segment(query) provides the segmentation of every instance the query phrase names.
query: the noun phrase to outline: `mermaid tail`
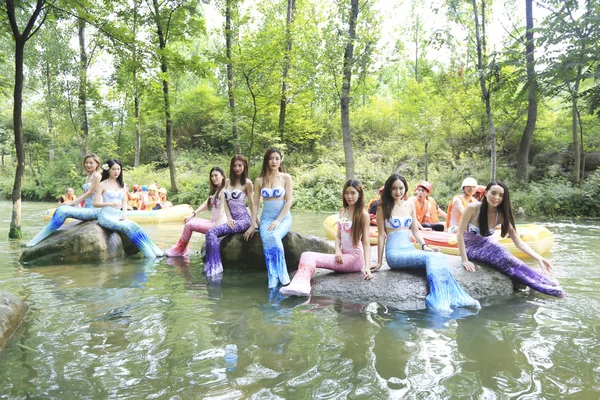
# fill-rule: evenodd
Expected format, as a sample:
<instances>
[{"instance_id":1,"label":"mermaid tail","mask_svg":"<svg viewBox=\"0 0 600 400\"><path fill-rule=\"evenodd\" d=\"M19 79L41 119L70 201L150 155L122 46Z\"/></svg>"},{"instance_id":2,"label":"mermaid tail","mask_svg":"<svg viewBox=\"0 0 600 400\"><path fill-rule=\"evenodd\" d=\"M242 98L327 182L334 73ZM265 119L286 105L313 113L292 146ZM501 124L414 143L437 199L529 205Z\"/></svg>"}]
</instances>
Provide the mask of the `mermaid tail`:
<instances>
[{"instance_id":1,"label":"mermaid tail","mask_svg":"<svg viewBox=\"0 0 600 400\"><path fill-rule=\"evenodd\" d=\"M284 286L290 282L285 259L282 238L288 233L292 223L291 213L289 213L285 216L276 229L272 231L268 231L268 227L279 215L285 203L285 200L272 200L264 202L260 223L260 231L264 252L265 262L267 267L268 277L268 288L276 287L280 281Z\"/></svg>"},{"instance_id":2,"label":"mermaid tail","mask_svg":"<svg viewBox=\"0 0 600 400\"><path fill-rule=\"evenodd\" d=\"M446 256L440 253L415 250L410 241L408 230L398 230L388 234L386 249L386 258L390 269L399 269L421 267L425 267L429 286L429 293L426 297L426 305L434 311L448 313L452 312L451 307L469 307L480 308L479 302L466 293L454 278L446 261Z\"/></svg>"},{"instance_id":3,"label":"mermaid tail","mask_svg":"<svg viewBox=\"0 0 600 400\"><path fill-rule=\"evenodd\" d=\"M71 218L86 221L97 219L100 210L92 207L86 208L62 205L58 207L55 211L51 219L48 223L26 246L28 247L32 247L36 245L60 228L64 223L67 218Z\"/></svg>"},{"instance_id":4,"label":"mermaid tail","mask_svg":"<svg viewBox=\"0 0 600 400\"><path fill-rule=\"evenodd\" d=\"M163 252L154 244L137 223L127 219L123 220L119 219L122 214L122 211L111 207L105 207L100 210L98 217L98 224L103 227L111 230L126 234L128 238L132 241L144 256L144 257L151 258L159 257L163 256Z\"/></svg>"},{"instance_id":5,"label":"mermaid tail","mask_svg":"<svg viewBox=\"0 0 600 400\"><path fill-rule=\"evenodd\" d=\"M484 262L491 265L513 279L534 289L541 293L561 298L565 296L564 290L560 287L559 283L556 279L532 269L502 246L491 236L486 237L465 232L464 239L468 258L473 261Z\"/></svg>"},{"instance_id":6,"label":"mermaid tail","mask_svg":"<svg viewBox=\"0 0 600 400\"><path fill-rule=\"evenodd\" d=\"M185 224L181 237L176 244L165 252L167 257L176 257L187 256L189 253L189 243L192 233L195 232L206 234L208 230L215 226L214 221L198 218L193 218Z\"/></svg>"},{"instance_id":7,"label":"mermaid tail","mask_svg":"<svg viewBox=\"0 0 600 400\"><path fill-rule=\"evenodd\" d=\"M311 286L310 281L317 267L345 273L361 271L364 261L364 255L361 245L360 250L357 249L342 255L343 263L338 263L335 258L335 254L328 254L312 252L302 252L298 269L289 285L281 288L280 291L284 296L310 296L311 290Z\"/></svg>"},{"instance_id":8,"label":"mermaid tail","mask_svg":"<svg viewBox=\"0 0 600 400\"><path fill-rule=\"evenodd\" d=\"M223 267L220 252L220 244L219 237L221 237L235 233L245 232L250 226L250 216L248 215L246 219L234 220L235 222L233 229L226 224L222 224L209 229L206 235L206 259L204 269L204 273L209 277L223 273Z\"/></svg>"}]
</instances>

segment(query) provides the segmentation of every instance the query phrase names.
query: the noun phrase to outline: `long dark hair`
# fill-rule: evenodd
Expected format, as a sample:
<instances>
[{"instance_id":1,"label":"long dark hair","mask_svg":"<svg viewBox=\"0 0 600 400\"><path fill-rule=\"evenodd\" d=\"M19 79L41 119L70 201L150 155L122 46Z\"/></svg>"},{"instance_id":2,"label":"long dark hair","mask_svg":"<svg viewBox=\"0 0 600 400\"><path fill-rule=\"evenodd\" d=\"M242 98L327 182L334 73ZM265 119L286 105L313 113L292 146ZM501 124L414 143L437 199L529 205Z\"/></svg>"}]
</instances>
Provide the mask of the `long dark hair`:
<instances>
[{"instance_id":1,"label":"long dark hair","mask_svg":"<svg viewBox=\"0 0 600 400\"><path fill-rule=\"evenodd\" d=\"M218 166L214 166L209 173L209 197L207 200L207 205L209 210L211 210L212 206L210 197L214 195L214 199L218 198L220 192L223 188L225 184L225 180L226 178L224 170ZM222 175L223 179L220 186L216 186L212 181L211 176L214 171L218 172Z\"/></svg>"},{"instance_id":2,"label":"long dark hair","mask_svg":"<svg viewBox=\"0 0 600 400\"><path fill-rule=\"evenodd\" d=\"M408 187L406 179L402 176L398 174L392 174L386 181L384 187L381 197L380 207L382 207L383 211L384 220L390 219L394 204L394 199L392 196L392 185L398 180L400 180L404 186L405 192L404 199L408 198L407 197L408 191Z\"/></svg>"},{"instance_id":3,"label":"long dark hair","mask_svg":"<svg viewBox=\"0 0 600 400\"><path fill-rule=\"evenodd\" d=\"M265 176L266 177L269 164L269 159L272 153L278 153L282 159L279 168L279 172L284 172L283 165L282 167L283 160L283 156L280 150L274 147L270 147L272 148L267 149L263 158L263 161L261 171L259 177L264 179L263 180L263 187L265 183L264 180Z\"/></svg>"},{"instance_id":4,"label":"long dark hair","mask_svg":"<svg viewBox=\"0 0 600 400\"><path fill-rule=\"evenodd\" d=\"M352 217L352 227L351 234L353 246L357 246L361 239L362 234L364 226L363 225L363 214L365 205L364 202L364 193L363 188L361 184L358 180L354 179L350 179L345 182L342 192L343 206L346 210L349 206L346 200L345 195L346 189L351 186L358 191L359 197L355 205Z\"/></svg>"},{"instance_id":5,"label":"long dark hair","mask_svg":"<svg viewBox=\"0 0 600 400\"><path fill-rule=\"evenodd\" d=\"M101 181L103 181L109 178L109 171L110 169L113 165L117 164L121 167L121 171L118 177L117 176L117 181L120 187L122 188L124 187L123 178L123 168L121 163L119 159L109 158L102 167L103 171L102 172L102 176ZM104 167L107 166L106 170Z\"/></svg>"},{"instance_id":6,"label":"long dark hair","mask_svg":"<svg viewBox=\"0 0 600 400\"><path fill-rule=\"evenodd\" d=\"M511 205L508 186L503 181L491 181L486 187L485 194L494 185L501 186L504 190L503 201L499 204L498 209L499 214L503 217L503 221L501 225L501 236L504 237L508 234L508 227L511 226L516 230L513 213ZM481 203L479 215L479 227L482 236L489 236L489 230L487 213L488 209L487 197L484 195Z\"/></svg>"},{"instance_id":7,"label":"long dark hair","mask_svg":"<svg viewBox=\"0 0 600 400\"><path fill-rule=\"evenodd\" d=\"M239 177L240 185L245 185L248 177L248 162L245 156L241 154L235 154L232 158L230 164L230 170L229 177L231 186L234 187L236 186L238 178L234 171L234 163L237 161L241 161L244 166L244 170L241 177Z\"/></svg>"}]
</instances>

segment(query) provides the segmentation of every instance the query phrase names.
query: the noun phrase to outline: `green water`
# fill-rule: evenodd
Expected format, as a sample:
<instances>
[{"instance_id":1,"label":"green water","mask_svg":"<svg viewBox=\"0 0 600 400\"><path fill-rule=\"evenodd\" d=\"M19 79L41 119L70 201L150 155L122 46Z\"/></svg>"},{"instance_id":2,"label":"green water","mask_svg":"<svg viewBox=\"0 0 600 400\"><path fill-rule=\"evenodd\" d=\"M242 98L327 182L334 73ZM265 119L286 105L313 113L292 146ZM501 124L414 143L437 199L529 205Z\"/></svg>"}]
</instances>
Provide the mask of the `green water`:
<instances>
[{"instance_id":1,"label":"green water","mask_svg":"<svg viewBox=\"0 0 600 400\"><path fill-rule=\"evenodd\" d=\"M507 298L485 299L480 314L451 320L427 311L398 312L373 303L364 306L325 299L270 301L266 285L266 273L227 271L220 286L208 285L202 273L203 262L197 255L187 261L166 259L151 261L135 258L88 265L24 268L17 261L25 242L7 242L11 203L0 201L0 288L21 296L31 307L21 328L0 353L0 398L138 398L161 399L315 398L326 399L445 398L596 399L600 397L600 269L600 222L549 221L544 223L557 236L552 258L555 274L569 295L563 301L534 293L517 293ZM41 203L24 203L24 234L28 240L42 227L42 213L49 205ZM160 247L165 248L177 241L182 225L145 225L145 229ZM323 236L320 224L326 215L294 212L294 230ZM238 346L238 365L233 371L226 371L223 358L225 345L232 343ZM192 248L200 248L202 235L193 235Z\"/></svg>"}]
</instances>

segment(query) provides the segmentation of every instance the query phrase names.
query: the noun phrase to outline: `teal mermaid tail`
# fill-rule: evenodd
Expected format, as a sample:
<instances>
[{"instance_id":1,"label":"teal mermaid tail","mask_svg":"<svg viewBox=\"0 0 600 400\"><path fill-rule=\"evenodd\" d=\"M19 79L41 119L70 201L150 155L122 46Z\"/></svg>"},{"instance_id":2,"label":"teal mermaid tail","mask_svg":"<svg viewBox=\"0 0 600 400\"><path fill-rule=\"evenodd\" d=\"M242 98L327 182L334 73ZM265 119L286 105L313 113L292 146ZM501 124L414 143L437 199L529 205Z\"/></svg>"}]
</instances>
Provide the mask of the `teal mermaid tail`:
<instances>
[{"instance_id":1,"label":"teal mermaid tail","mask_svg":"<svg viewBox=\"0 0 600 400\"><path fill-rule=\"evenodd\" d=\"M83 221L96 220L101 209L90 207L86 208L62 205L57 208L48 224L25 246L32 247L38 244L57 230L62 226L67 218L71 218Z\"/></svg>"},{"instance_id":2,"label":"teal mermaid tail","mask_svg":"<svg viewBox=\"0 0 600 400\"><path fill-rule=\"evenodd\" d=\"M390 269L397 269L425 267L429 286L429 293L426 298L426 305L434 311L447 313L452 312L451 307L466 307L481 308L479 302L466 293L454 278L446 261L446 256L440 253L416 250L410 241L409 230L398 230L388 234L386 249L386 258Z\"/></svg>"},{"instance_id":3,"label":"teal mermaid tail","mask_svg":"<svg viewBox=\"0 0 600 400\"><path fill-rule=\"evenodd\" d=\"M260 223L260 233L263 246L265 261L267 267L268 277L268 287L272 288L277 286L280 281L283 286L289 284L290 280L288 273L286 264L282 239L290 230L292 222L291 214L289 213L285 216L276 229L272 231L268 231L268 227L279 215L285 203L285 200L271 200L264 202Z\"/></svg>"},{"instance_id":4,"label":"teal mermaid tail","mask_svg":"<svg viewBox=\"0 0 600 400\"><path fill-rule=\"evenodd\" d=\"M105 207L100 210L98 217L98 224L105 228L126 234L128 238L132 241L144 256L148 258L162 257L165 254L151 240L141 228L138 224L128 219L120 220L120 217L123 211L110 207Z\"/></svg>"}]
</instances>

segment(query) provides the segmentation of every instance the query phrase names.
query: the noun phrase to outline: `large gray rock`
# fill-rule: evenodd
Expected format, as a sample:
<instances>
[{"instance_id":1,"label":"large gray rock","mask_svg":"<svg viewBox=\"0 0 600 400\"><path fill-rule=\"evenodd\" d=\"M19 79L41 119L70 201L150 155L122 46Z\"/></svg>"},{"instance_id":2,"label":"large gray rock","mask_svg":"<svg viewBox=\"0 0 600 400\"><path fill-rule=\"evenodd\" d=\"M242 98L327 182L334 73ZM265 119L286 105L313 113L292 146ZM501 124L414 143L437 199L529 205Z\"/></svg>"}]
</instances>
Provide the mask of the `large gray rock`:
<instances>
[{"instance_id":1,"label":"large gray rock","mask_svg":"<svg viewBox=\"0 0 600 400\"><path fill-rule=\"evenodd\" d=\"M99 226L96 221L87 221L68 225L63 227L35 246L24 250L20 258L20 262L27 265L47 265L67 263L66 264L95 261L102 261L134 254L138 252L137 248L126 236Z\"/></svg>"},{"instance_id":2,"label":"large gray rock","mask_svg":"<svg viewBox=\"0 0 600 400\"><path fill-rule=\"evenodd\" d=\"M0 291L0 349L2 349L8 340L20 325L28 309L28 307L22 300L10 293L6 292Z\"/></svg>"},{"instance_id":3,"label":"large gray rock","mask_svg":"<svg viewBox=\"0 0 600 400\"><path fill-rule=\"evenodd\" d=\"M425 298L429 292L428 285L424 269L411 269L403 271L390 270L385 261L383 267L374 274L373 280L365 281L360 273L343 274L325 270L317 269L312 281L312 295L338 298L344 301L364 304L374 302L403 310L425 308ZM458 282L473 298L478 299L493 296L505 296L511 294L515 288L511 279L491 267L478 263L476 272L468 272L460 265L461 259L456 256L447 256L453 275ZM372 259L376 260L376 248L372 247Z\"/></svg>"},{"instance_id":4,"label":"large gray rock","mask_svg":"<svg viewBox=\"0 0 600 400\"><path fill-rule=\"evenodd\" d=\"M241 267L251 269L266 270L264 258L262 242L258 230L255 235L249 241L245 241L242 233L230 235L225 237L221 240L221 254L223 265L225 269L229 266L234 267ZM304 235L291 231L282 239L287 267L290 272L297 269L302 252L309 251L334 254L335 248L327 241L318 237L308 235ZM203 244L201 251L202 257L205 258L205 245Z\"/></svg>"}]
</instances>

